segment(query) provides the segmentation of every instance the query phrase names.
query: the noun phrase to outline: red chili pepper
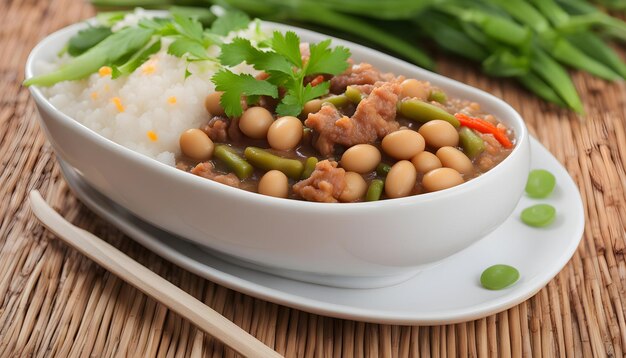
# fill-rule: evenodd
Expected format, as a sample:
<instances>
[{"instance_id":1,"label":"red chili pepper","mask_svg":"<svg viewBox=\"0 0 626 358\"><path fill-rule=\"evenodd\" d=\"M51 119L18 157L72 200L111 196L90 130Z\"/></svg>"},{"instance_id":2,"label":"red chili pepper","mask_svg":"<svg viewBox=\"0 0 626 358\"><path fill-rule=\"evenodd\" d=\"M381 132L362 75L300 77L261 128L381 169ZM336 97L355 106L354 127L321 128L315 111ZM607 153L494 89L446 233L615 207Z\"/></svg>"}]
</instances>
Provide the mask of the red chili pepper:
<instances>
[{"instance_id":1,"label":"red chili pepper","mask_svg":"<svg viewBox=\"0 0 626 358\"><path fill-rule=\"evenodd\" d=\"M310 83L312 87L316 86L324 81L324 76L320 75L319 75L313 79Z\"/></svg>"},{"instance_id":2,"label":"red chili pepper","mask_svg":"<svg viewBox=\"0 0 626 358\"><path fill-rule=\"evenodd\" d=\"M496 126L489 122L480 118L470 117L462 113L456 113L454 116L458 119L461 125L485 134L492 134L497 141L505 148L509 149L513 147L512 143L504 131L500 130Z\"/></svg>"}]
</instances>

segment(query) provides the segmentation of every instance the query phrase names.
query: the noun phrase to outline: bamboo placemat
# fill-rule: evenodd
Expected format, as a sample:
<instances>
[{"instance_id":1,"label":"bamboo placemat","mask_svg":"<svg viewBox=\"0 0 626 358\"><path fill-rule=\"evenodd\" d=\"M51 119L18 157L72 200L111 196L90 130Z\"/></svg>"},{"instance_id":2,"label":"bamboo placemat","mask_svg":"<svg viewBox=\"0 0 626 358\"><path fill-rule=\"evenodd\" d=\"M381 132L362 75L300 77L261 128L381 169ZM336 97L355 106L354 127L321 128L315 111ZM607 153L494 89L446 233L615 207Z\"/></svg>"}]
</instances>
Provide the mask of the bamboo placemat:
<instances>
[{"instance_id":1,"label":"bamboo placemat","mask_svg":"<svg viewBox=\"0 0 626 358\"><path fill-rule=\"evenodd\" d=\"M454 325L429 327L380 325L324 317L273 304L232 291L187 272L162 259L135 243L81 205L69 191L60 174L57 162L37 123L35 107L26 90L20 86L25 60L32 47L48 33L95 14L89 5L72 0L44 1L4 1L0 5L0 216L0 357L19 356L232 356L233 352L198 331L187 322L53 238L37 224L28 207L26 199L29 189L39 189L47 200L69 220L109 241L140 262L205 302L281 353L291 357L351 356L480 356L501 357L538 356L553 357L623 356L626 351L626 262L624 258L626 241L626 86L624 82L612 84L581 74L575 74L576 87L581 91L588 114L583 122L571 113L543 103L508 81L488 79L466 63L443 58L439 62L440 73L491 92L507 101L522 114L534 135L563 163L579 187L585 204L586 224L583 241L575 255L562 272L534 297L507 311L479 320Z\"/></svg>"}]
</instances>

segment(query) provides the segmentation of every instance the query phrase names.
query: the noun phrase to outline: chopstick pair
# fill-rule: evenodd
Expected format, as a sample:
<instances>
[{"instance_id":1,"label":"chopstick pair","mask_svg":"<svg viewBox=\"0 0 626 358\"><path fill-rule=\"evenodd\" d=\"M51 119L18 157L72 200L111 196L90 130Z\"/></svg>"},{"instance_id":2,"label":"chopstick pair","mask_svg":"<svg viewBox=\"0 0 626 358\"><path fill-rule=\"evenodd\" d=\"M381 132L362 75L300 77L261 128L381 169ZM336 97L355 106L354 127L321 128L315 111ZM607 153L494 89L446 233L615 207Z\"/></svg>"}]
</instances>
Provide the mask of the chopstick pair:
<instances>
[{"instance_id":1,"label":"chopstick pair","mask_svg":"<svg viewBox=\"0 0 626 358\"><path fill-rule=\"evenodd\" d=\"M117 276L190 321L200 329L214 337L244 356L253 357L283 357L244 330L200 301L131 258L96 236L69 223L46 203L38 191L34 190L30 192L30 203L32 211L42 224L65 242Z\"/></svg>"}]
</instances>

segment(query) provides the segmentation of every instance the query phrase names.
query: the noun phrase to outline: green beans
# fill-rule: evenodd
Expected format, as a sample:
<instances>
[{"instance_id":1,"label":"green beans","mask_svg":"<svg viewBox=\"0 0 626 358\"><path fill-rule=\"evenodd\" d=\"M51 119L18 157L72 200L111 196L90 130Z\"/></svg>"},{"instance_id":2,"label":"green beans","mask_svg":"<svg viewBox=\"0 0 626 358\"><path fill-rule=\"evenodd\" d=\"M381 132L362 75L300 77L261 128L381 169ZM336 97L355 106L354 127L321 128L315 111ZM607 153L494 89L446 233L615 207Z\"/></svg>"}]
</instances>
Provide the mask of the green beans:
<instances>
[{"instance_id":1,"label":"green beans","mask_svg":"<svg viewBox=\"0 0 626 358\"><path fill-rule=\"evenodd\" d=\"M247 178L251 176L253 172L253 167L245 160L235 153L233 149L226 145L216 145L213 153L214 157L222 161L236 174L239 179L243 179Z\"/></svg>"},{"instance_id":2,"label":"green beans","mask_svg":"<svg viewBox=\"0 0 626 358\"><path fill-rule=\"evenodd\" d=\"M366 193L366 201L375 201L379 200L382 194L384 188L384 184L383 180L379 179L375 179L371 181L371 182Z\"/></svg>"},{"instance_id":3,"label":"green beans","mask_svg":"<svg viewBox=\"0 0 626 358\"><path fill-rule=\"evenodd\" d=\"M447 100L447 96L446 95L443 91L437 90L433 90L430 94L428 100L430 101L434 101L438 102L442 104L445 104Z\"/></svg>"},{"instance_id":4,"label":"green beans","mask_svg":"<svg viewBox=\"0 0 626 358\"><path fill-rule=\"evenodd\" d=\"M347 99L351 102L357 104L362 100L362 95L360 91L354 87L349 85L346 89L344 94Z\"/></svg>"},{"instance_id":5,"label":"green beans","mask_svg":"<svg viewBox=\"0 0 626 358\"><path fill-rule=\"evenodd\" d=\"M275 155L265 150L254 147L247 147L244 152L244 156L250 163L256 167L267 171L272 170L279 170L292 179L300 179L304 169L304 165L299 160L283 158Z\"/></svg>"},{"instance_id":6,"label":"green beans","mask_svg":"<svg viewBox=\"0 0 626 358\"><path fill-rule=\"evenodd\" d=\"M344 95L337 95L335 96L328 97L322 99L323 103L330 103L336 107L341 107L347 104L348 102L348 98Z\"/></svg>"},{"instance_id":7,"label":"green beans","mask_svg":"<svg viewBox=\"0 0 626 358\"><path fill-rule=\"evenodd\" d=\"M376 169L377 174L381 176L386 176L389 172L391 170L391 166L385 163L381 163L383 162L379 163Z\"/></svg>"},{"instance_id":8,"label":"green beans","mask_svg":"<svg viewBox=\"0 0 626 358\"><path fill-rule=\"evenodd\" d=\"M316 165L319 161L316 157L309 157L305 162L303 171L301 177L301 179L308 179L314 170Z\"/></svg>"},{"instance_id":9,"label":"green beans","mask_svg":"<svg viewBox=\"0 0 626 358\"><path fill-rule=\"evenodd\" d=\"M432 104L417 100L409 99L400 102L399 109L401 115L409 119L424 123L436 119L444 120L450 123L455 127L459 127L460 123L454 116L443 109Z\"/></svg>"},{"instance_id":10,"label":"green beans","mask_svg":"<svg viewBox=\"0 0 626 358\"><path fill-rule=\"evenodd\" d=\"M535 169L537 170L532 170L529 174L526 185L525 190L529 197L534 198L544 198L550 195L555 187L556 183L556 180L553 174L546 170L540 169Z\"/></svg>"},{"instance_id":11,"label":"green beans","mask_svg":"<svg viewBox=\"0 0 626 358\"><path fill-rule=\"evenodd\" d=\"M480 281L483 287L490 290L500 290L508 287L515 283L520 277L518 270L511 266L503 264L498 264L489 267L484 270L480 277Z\"/></svg>"},{"instance_id":12,"label":"green beans","mask_svg":"<svg viewBox=\"0 0 626 358\"><path fill-rule=\"evenodd\" d=\"M484 151L485 147L484 141L481 137L474 133L474 131L469 128L465 127L461 127L459 130L459 140L465 154L471 159L473 159Z\"/></svg>"},{"instance_id":13,"label":"green beans","mask_svg":"<svg viewBox=\"0 0 626 358\"><path fill-rule=\"evenodd\" d=\"M537 227L544 227L552 223L556 216L556 209L552 206L548 204L538 204L527 208L522 211L521 216L521 221L530 226Z\"/></svg>"}]
</instances>

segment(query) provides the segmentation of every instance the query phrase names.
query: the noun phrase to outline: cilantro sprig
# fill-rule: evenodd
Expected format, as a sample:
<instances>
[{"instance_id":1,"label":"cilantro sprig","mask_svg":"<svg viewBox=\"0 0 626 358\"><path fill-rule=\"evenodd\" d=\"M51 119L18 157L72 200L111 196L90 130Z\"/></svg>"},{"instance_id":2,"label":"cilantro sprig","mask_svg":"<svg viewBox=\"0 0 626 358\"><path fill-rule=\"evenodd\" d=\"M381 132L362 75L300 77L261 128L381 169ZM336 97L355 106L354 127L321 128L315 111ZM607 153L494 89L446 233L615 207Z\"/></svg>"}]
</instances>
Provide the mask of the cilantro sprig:
<instances>
[{"instance_id":1,"label":"cilantro sprig","mask_svg":"<svg viewBox=\"0 0 626 358\"><path fill-rule=\"evenodd\" d=\"M255 96L265 95L278 99L280 87L285 93L276 109L277 114L283 116L289 115L296 116L300 114L304 105L308 101L327 94L330 86L329 82L325 81L313 86L309 83L304 84L305 77L313 75L337 75L346 70L349 65L347 61L351 55L347 48L340 46L330 48L331 41L327 40L314 44L309 44L310 52L309 58L303 61L300 49L300 38L293 32L289 31L284 34L278 31L274 31L268 51L257 49L249 40L242 38L236 38L230 43L222 45L219 60L223 66L235 66L244 62L269 75L266 79L262 80L254 78L247 74L236 74L225 67L212 77L217 90L224 92L221 99L221 104L228 116L240 116L243 112L241 101L242 96Z\"/></svg>"}]
</instances>

